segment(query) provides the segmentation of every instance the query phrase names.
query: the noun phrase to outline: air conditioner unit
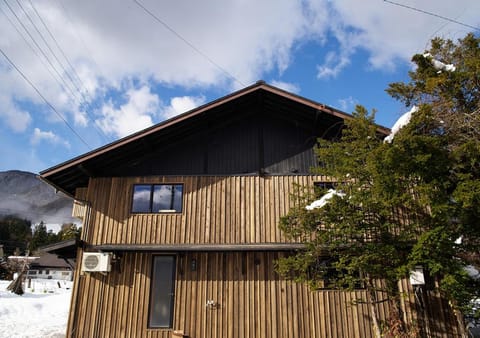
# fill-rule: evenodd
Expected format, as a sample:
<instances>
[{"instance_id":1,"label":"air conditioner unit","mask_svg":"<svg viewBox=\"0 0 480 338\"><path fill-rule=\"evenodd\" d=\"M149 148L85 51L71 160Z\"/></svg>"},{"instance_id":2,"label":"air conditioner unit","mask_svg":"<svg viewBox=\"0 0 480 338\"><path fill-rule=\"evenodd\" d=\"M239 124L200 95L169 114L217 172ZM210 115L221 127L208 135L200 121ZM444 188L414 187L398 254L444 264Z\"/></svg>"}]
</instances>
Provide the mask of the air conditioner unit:
<instances>
[{"instance_id":1,"label":"air conditioner unit","mask_svg":"<svg viewBox=\"0 0 480 338\"><path fill-rule=\"evenodd\" d=\"M112 253L84 252L82 260L82 271L87 272L111 272L111 259Z\"/></svg>"}]
</instances>

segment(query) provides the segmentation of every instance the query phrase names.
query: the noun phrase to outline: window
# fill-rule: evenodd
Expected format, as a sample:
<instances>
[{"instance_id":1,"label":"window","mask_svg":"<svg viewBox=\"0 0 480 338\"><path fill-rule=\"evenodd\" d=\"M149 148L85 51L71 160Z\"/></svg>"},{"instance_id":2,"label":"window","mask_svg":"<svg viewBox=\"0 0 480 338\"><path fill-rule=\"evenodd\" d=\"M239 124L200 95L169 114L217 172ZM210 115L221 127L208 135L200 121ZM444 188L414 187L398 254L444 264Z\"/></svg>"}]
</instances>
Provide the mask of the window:
<instances>
[{"instance_id":1,"label":"window","mask_svg":"<svg viewBox=\"0 0 480 338\"><path fill-rule=\"evenodd\" d=\"M334 182L325 182L321 181L323 182L314 182L314 192L316 197L320 197L324 194L330 189L335 189L335 187Z\"/></svg>"},{"instance_id":2,"label":"window","mask_svg":"<svg viewBox=\"0 0 480 338\"><path fill-rule=\"evenodd\" d=\"M175 272L175 256L154 256L153 269L151 284L150 305L149 322L149 327L154 328L171 328L173 319L174 284Z\"/></svg>"},{"instance_id":3,"label":"window","mask_svg":"<svg viewBox=\"0 0 480 338\"><path fill-rule=\"evenodd\" d=\"M143 184L141 185L134 185L133 194L132 213L180 213L182 210L182 205L183 185L179 184Z\"/></svg>"}]
</instances>

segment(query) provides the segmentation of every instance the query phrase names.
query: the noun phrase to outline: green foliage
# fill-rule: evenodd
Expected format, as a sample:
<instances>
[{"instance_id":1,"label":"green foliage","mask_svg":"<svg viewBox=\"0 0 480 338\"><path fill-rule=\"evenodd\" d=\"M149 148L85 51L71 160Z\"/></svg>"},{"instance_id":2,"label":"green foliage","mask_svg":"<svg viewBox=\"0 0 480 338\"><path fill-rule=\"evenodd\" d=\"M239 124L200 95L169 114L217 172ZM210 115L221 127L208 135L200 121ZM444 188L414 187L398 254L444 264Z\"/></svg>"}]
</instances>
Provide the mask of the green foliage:
<instances>
[{"instance_id":1,"label":"green foliage","mask_svg":"<svg viewBox=\"0 0 480 338\"><path fill-rule=\"evenodd\" d=\"M14 216L6 216L0 220L0 245L3 245L3 252L5 256L16 255L24 255L27 249L32 253L40 247L46 245L65 240L72 239L78 239L80 236L81 228L72 223L67 224L63 224L61 229L57 235L51 231L47 231L46 225L42 222L34 226L33 231L32 230L32 225L30 221L18 218Z\"/></svg>"},{"instance_id":2,"label":"green foliage","mask_svg":"<svg viewBox=\"0 0 480 338\"><path fill-rule=\"evenodd\" d=\"M47 231L46 225L42 221L34 227L32 238L29 244L29 249L32 253L36 251L39 247L60 241L57 235L51 231Z\"/></svg>"},{"instance_id":3,"label":"green foliage","mask_svg":"<svg viewBox=\"0 0 480 338\"><path fill-rule=\"evenodd\" d=\"M32 235L31 230L31 222L27 220L21 219L14 216L6 216L0 220L0 244L3 245L4 253L7 256L12 255L18 247L22 251L26 249L28 241L30 240Z\"/></svg>"},{"instance_id":4,"label":"green foliage","mask_svg":"<svg viewBox=\"0 0 480 338\"><path fill-rule=\"evenodd\" d=\"M409 83L394 83L387 89L388 93L408 106L415 105L420 108L413 115L410 123L398 132L391 143L382 142L374 122L374 114L370 114L362 107L357 107L351 120L347 120L341 140L337 142L319 140L317 152L320 165L313 172L331 177L336 182L335 188L345 196L335 195L322 207L311 210L304 208L316 198L313 191L299 189L295 197L295 206L280 222L280 227L287 236L307 243L307 249L278 262L278 272L316 286L323 273L312 273L312 266L326 255L334 258L334 267L340 275L336 287L349 288L359 281L370 287L372 278L386 281L388 295L392 299L398 298L396 284L398 279L407 277L410 270L417 265L422 265L432 277L439 281L439 290L459 309L467 312L471 298L480 297L480 281L469 277L464 267L471 264L480 267L480 41L471 34L455 43L448 40L434 39L429 52L431 56L415 55L412 60L418 68L410 72ZM438 70L433 66L432 58L456 66L455 71Z\"/></svg>"},{"instance_id":5,"label":"green foliage","mask_svg":"<svg viewBox=\"0 0 480 338\"><path fill-rule=\"evenodd\" d=\"M67 223L69 224L63 224L60 231L58 232L57 237L59 241L63 241L71 239L79 239L80 237L81 231L81 227L77 227L76 224L72 223Z\"/></svg>"}]
</instances>

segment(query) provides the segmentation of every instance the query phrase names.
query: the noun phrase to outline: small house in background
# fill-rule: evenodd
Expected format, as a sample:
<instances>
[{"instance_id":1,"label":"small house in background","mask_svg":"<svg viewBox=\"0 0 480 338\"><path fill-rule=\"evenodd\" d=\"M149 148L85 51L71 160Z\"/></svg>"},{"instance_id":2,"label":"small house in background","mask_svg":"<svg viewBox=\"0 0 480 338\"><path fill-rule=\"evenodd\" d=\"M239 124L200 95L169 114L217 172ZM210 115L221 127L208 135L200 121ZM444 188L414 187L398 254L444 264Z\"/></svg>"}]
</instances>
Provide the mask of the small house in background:
<instances>
[{"instance_id":1,"label":"small house in background","mask_svg":"<svg viewBox=\"0 0 480 338\"><path fill-rule=\"evenodd\" d=\"M278 227L279 219L288 212L296 185L312 186L329 182L329 178L311 174L310 168L317 165L314 149L318 138L334 140L340 137L345 119L352 118L348 114L258 81L258 83L42 172L41 177L53 186L75 198L74 216L84 218L78 251L67 337L193 337L197 338L256 337L374 337L370 306L362 302L352 305L357 300L368 298L362 287L349 292L331 289L311 290L308 286L283 279L275 272L275 261L303 248L303 243L288 240ZM406 278L399 283L405 322L417 324L423 335L431 337L458 337L460 332L454 314L445 300L433 290L424 289L424 303L417 302L412 286ZM382 320L387 320L389 309L388 301L374 305ZM379 133L388 135L388 129L379 127ZM383 299L380 288L375 298Z\"/></svg>"},{"instance_id":2,"label":"small house in background","mask_svg":"<svg viewBox=\"0 0 480 338\"><path fill-rule=\"evenodd\" d=\"M57 255L48 253L43 253L41 256L31 262L25 278L40 279L47 279L64 280L69 281L73 280L73 274L75 266L73 260L69 260L60 258Z\"/></svg>"}]
</instances>

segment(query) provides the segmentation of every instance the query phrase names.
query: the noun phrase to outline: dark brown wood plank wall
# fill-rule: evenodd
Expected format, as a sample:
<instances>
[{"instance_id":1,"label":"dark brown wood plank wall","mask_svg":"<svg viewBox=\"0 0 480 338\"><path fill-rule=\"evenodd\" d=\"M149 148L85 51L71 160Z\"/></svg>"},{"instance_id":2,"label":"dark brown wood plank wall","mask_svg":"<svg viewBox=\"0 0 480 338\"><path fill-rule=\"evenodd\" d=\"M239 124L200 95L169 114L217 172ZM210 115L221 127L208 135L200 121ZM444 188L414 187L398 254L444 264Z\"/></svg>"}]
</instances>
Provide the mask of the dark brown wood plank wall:
<instances>
[{"instance_id":1,"label":"dark brown wood plank wall","mask_svg":"<svg viewBox=\"0 0 480 338\"><path fill-rule=\"evenodd\" d=\"M172 337L172 330L182 330L190 337L205 338L242 337L374 337L370 308L363 302L353 306L354 301L367 299L364 290L346 292L334 290L311 291L306 285L280 279L274 270L274 261L285 253L261 252L197 253L177 254L173 325L172 329L151 329L147 328L152 264L152 253L125 253L118 268L106 275L96 274L85 274L77 277L79 287L74 304L78 317L75 327L70 317L68 336L81 337ZM448 305L438 301L438 295L430 294L432 301L426 304L425 312L429 312L424 337L457 337L454 318L448 310L442 312ZM420 319L408 311L415 307L415 299L411 297L412 291L407 281L402 281L399 286L406 294L402 301L405 317L410 324ZM376 307L382 321L388 317L388 302L380 302ZM213 300L217 305L211 308L206 306L207 300ZM197 263L195 272L190 268L193 258ZM383 295L379 292L377 296L380 301Z\"/></svg>"},{"instance_id":2,"label":"dark brown wood plank wall","mask_svg":"<svg viewBox=\"0 0 480 338\"><path fill-rule=\"evenodd\" d=\"M295 183L313 186L313 182L323 180L321 176L295 176L178 176L130 178L96 178L91 180L86 198L90 201L92 214L89 224L89 238L86 239L89 244L189 244L206 243L210 244L233 243L264 243L287 242L278 227L280 217L286 214L291 204L290 196ZM140 183L180 183L184 184L183 211L177 214L130 214L133 185Z\"/></svg>"},{"instance_id":3,"label":"dark brown wood plank wall","mask_svg":"<svg viewBox=\"0 0 480 338\"><path fill-rule=\"evenodd\" d=\"M178 255L177 260L173 329L182 330L191 337L340 337L372 337L369 309L364 305L351 306L350 302L357 297L365 297L364 292L319 291L311 292L306 285L280 279L274 270L274 261L284 254L269 252L233 253L193 253ZM74 302L76 313L82 320L69 324L69 337L171 337L171 330L147 328L152 253L127 253L121 259L120 270L115 270L106 275L97 273L77 275L78 291ZM197 271L191 271L191 259L197 260ZM218 305L213 308L206 307L207 300L213 300Z\"/></svg>"},{"instance_id":4,"label":"dark brown wood plank wall","mask_svg":"<svg viewBox=\"0 0 480 338\"><path fill-rule=\"evenodd\" d=\"M289 196L295 183L307 186L324 179L319 176L166 176L128 178L92 178L88 190L81 193L91 204L85 240L90 244L222 244L287 242L278 228L279 217L287 213L291 205ZM196 253L178 254L173 328L183 330L192 337L373 337L370 311L365 304L352 305L353 300L365 298L365 291L344 292L331 290L311 292L307 286L279 279L274 270L274 262L282 253L270 252ZM69 336L82 337L116 336L135 337L171 337L171 330L147 329L152 253L123 253L119 270L105 275L76 273L76 289L72 299L72 310L68 326ZM455 319L445 301L432 291L426 292L423 307L419 305L408 282L403 280L398 286L405 293L401 300L404 317L408 323L420 323L424 337L458 337ZM183 214L155 214L131 215L130 209L133 184L140 183L184 183ZM382 319L388 318L388 302L379 302L377 310ZM210 298L220 305L215 309L206 309L205 304ZM191 259L197 259L198 271L190 271Z\"/></svg>"}]
</instances>

